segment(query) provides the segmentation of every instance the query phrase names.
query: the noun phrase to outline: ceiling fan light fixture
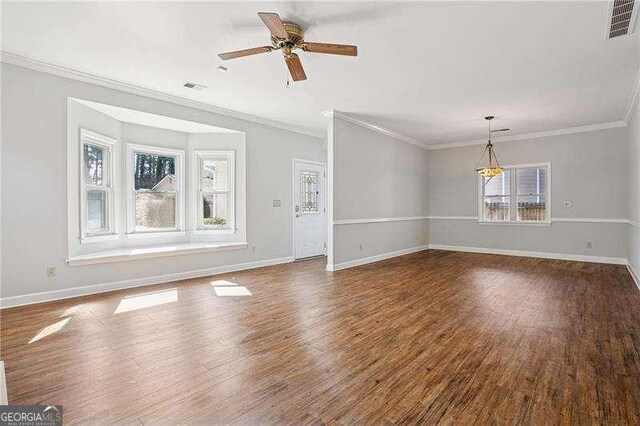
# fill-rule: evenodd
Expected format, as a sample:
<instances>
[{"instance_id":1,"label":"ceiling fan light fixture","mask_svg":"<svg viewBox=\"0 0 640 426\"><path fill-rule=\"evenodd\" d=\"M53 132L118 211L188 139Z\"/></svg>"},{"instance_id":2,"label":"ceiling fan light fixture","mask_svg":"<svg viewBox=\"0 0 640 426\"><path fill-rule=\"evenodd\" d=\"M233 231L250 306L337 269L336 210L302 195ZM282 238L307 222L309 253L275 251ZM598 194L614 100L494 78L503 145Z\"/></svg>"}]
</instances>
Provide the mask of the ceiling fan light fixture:
<instances>
[{"instance_id":1,"label":"ceiling fan light fixture","mask_svg":"<svg viewBox=\"0 0 640 426\"><path fill-rule=\"evenodd\" d=\"M271 46L264 46L222 53L218 55L222 60L228 60L270 52L276 50L282 50L283 56L293 81L299 81L306 80L306 75L299 57L293 50L300 50L304 52L349 56L358 56L357 46L337 44L308 42L304 38L304 32L301 26L295 23L282 21L277 13L259 12L258 15L270 32Z\"/></svg>"}]
</instances>

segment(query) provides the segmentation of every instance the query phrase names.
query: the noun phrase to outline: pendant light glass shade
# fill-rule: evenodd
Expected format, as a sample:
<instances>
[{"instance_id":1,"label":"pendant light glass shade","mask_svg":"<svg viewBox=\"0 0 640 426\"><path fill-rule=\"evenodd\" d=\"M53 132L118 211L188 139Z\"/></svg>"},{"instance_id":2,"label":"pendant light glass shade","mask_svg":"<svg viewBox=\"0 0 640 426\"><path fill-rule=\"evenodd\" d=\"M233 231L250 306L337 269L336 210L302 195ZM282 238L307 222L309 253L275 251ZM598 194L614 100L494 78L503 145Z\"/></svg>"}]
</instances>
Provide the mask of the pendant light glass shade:
<instances>
[{"instance_id":1,"label":"pendant light glass shade","mask_svg":"<svg viewBox=\"0 0 640 426\"><path fill-rule=\"evenodd\" d=\"M489 122L489 139L484 151L476 167L476 171L482 176L491 178L500 175L504 170L499 164L493 148L493 145L491 141L491 120L494 119L494 116L489 116L484 118ZM485 157L486 154L488 158L488 163L483 167L479 167Z\"/></svg>"}]
</instances>

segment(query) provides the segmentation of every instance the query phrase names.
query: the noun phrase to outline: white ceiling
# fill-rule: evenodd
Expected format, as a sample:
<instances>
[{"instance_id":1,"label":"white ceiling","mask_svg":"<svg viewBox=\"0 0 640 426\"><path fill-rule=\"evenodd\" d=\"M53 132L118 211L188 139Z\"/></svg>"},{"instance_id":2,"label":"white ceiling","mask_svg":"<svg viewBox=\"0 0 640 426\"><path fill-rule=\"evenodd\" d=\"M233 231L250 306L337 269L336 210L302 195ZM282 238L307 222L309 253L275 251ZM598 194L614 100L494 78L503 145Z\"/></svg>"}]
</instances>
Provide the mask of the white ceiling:
<instances>
[{"instance_id":1,"label":"white ceiling","mask_svg":"<svg viewBox=\"0 0 640 426\"><path fill-rule=\"evenodd\" d=\"M563 2L399 2L173 3L2 3L2 50L8 52L237 111L323 132L326 118L320 112L335 109L429 144L480 139L486 134L484 116L490 114L498 116L497 127L510 127L513 135L603 123L622 120L640 64L640 39L637 33L609 41L604 38L608 6L607 1ZM257 16L258 11L278 12L284 20L296 20L307 27L307 41L358 44L358 58L300 53L309 80L285 88L286 69L279 51L225 62L229 73L219 73L217 53L269 44L268 33ZM200 92L180 87L186 80L209 86Z\"/></svg>"}]
</instances>

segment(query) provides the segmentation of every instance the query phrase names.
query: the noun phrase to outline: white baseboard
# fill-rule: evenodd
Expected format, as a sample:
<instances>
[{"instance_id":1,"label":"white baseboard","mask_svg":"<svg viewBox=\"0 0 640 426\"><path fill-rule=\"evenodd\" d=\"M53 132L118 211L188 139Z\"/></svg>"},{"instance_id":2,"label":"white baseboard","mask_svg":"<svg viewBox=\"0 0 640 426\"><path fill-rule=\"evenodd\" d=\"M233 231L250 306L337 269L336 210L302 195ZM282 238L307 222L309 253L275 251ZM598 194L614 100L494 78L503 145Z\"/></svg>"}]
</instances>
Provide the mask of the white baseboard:
<instances>
[{"instance_id":1,"label":"white baseboard","mask_svg":"<svg viewBox=\"0 0 640 426\"><path fill-rule=\"evenodd\" d=\"M8 405L8 396L6 384L6 378L5 373L4 362L0 360L0 405Z\"/></svg>"},{"instance_id":2,"label":"white baseboard","mask_svg":"<svg viewBox=\"0 0 640 426\"><path fill-rule=\"evenodd\" d=\"M147 277L108 283L57 290L10 297L0 298L0 309L64 299L142 286L165 283L169 282L218 274L245 270L293 262L294 257L284 257L239 264L229 265L151 277Z\"/></svg>"},{"instance_id":3,"label":"white baseboard","mask_svg":"<svg viewBox=\"0 0 640 426\"><path fill-rule=\"evenodd\" d=\"M327 271L336 271L353 267L376 262L387 259L417 252L425 250L429 248L428 244L397 251L385 253L377 255L341 263L335 264L327 264Z\"/></svg>"},{"instance_id":4,"label":"white baseboard","mask_svg":"<svg viewBox=\"0 0 640 426\"><path fill-rule=\"evenodd\" d=\"M640 290L640 274L639 276L629 261L626 266L630 273L635 283L639 290Z\"/></svg>"},{"instance_id":5,"label":"white baseboard","mask_svg":"<svg viewBox=\"0 0 640 426\"><path fill-rule=\"evenodd\" d=\"M477 253L504 255L539 258L587 262L612 264L627 265L627 258L607 257L556 253L527 251L500 249L444 245L430 244L429 247L431 249Z\"/></svg>"}]
</instances>

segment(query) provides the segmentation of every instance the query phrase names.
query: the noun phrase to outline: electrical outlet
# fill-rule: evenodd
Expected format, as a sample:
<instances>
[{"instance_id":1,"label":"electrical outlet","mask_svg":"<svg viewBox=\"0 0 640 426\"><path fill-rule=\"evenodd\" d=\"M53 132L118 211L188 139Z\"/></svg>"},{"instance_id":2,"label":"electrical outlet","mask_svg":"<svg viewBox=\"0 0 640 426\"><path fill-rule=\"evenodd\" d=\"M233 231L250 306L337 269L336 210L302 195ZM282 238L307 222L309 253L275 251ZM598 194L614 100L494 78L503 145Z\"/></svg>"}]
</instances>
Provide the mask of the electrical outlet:
<instances>
[{"instance_id":1,"label":"electrical outlet","mask_svg":"<svg viewBox=\"0 0 640 426\"><path fill-rule=\"evenodd\" d=\"M362 251L363 249L363 244L360 244L359 246L359 250Z\"/></svg>"},{"instance_id":2,"label":"electrical outlet","mask_svg":"<svg viewBox=\"0 0 640 426\"><path fill-rule=\"evenodd\" d=\"M47 266L47 276L50 277L55 277L56 275L56 267L54 266Z\"/></svg>"},{"instance_id":3,"label":"electrical outlet","mask_svg":"<svg viewBox=\"0 0 640 426\"><path fill-rule=\"evenodd\" d=\"M419 239L418 235L415 235L415 241L418 242L419 240Z\"/></svg>"},{"instance_id":4,"label":"electrical outlet","mask_svg":"<svg viewBox=\"0 0 640 426\"><path fill-rule=\"evenodd\" d=\"M572 200L565 200L564 203L564 207L567 208L571 208L572 206Z\"/></svg>"},{"instance_id":5,"label":"electrical outlet","mask_svg":"<svg viewBox=\"0 0 640 426\"><path fill-rule=\"evenodd\" d=\"M586 249L592 249L592 243L591 241L587 241L586 244Z\"/></svg>"},{"instance_id":6,"label":"electrical outlet","mask_svg":"<svg viewBox=\"0 0 640 426\"><path fill-rule=\"evenodd\" d=\"M255 245L252 245L251 248L251 252L254 253L256 252L256 248Z\"/></svg>"}]
</instances>

